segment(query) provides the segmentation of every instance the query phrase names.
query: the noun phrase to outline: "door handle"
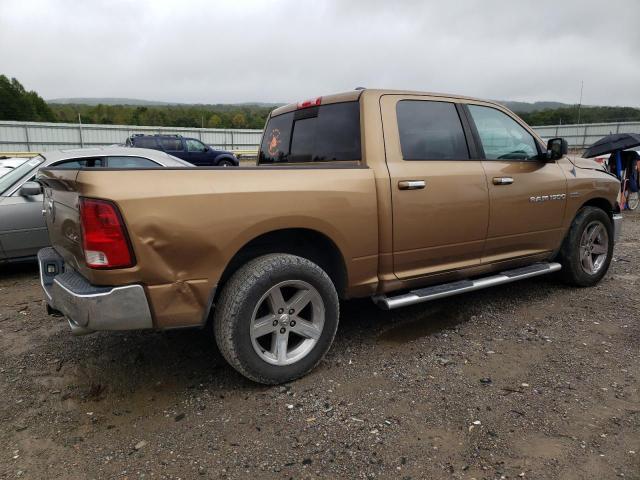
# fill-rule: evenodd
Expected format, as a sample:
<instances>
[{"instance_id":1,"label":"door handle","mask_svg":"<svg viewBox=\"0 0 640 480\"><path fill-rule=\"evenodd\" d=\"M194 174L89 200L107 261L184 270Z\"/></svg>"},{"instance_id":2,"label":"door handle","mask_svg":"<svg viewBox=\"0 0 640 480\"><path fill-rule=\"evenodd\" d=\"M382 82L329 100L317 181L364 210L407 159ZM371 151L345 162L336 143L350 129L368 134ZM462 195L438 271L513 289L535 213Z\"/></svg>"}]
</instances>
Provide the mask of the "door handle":
<instances>
[{"instance_id":1,"label":"door handle","mask_svg":"<svg viewBox=\"0 0 640 480\"><path fill-rule=\"evenodd\" d=\"M493 184L496 185L509 185L513 183L514 181L512 177L494 177L493 180Z\"/></svg>"},{"instance_id":2,"label":"door handle","mask_svg":"<svg viewBox=\"0 0 640 480\"><path fill-rule=\"evenodd\" d=\"M423 180L404 180L398 182L398 188L401 190L409 190L424 189L426 185L425 181Z\"/></svg>"}]
</instances>

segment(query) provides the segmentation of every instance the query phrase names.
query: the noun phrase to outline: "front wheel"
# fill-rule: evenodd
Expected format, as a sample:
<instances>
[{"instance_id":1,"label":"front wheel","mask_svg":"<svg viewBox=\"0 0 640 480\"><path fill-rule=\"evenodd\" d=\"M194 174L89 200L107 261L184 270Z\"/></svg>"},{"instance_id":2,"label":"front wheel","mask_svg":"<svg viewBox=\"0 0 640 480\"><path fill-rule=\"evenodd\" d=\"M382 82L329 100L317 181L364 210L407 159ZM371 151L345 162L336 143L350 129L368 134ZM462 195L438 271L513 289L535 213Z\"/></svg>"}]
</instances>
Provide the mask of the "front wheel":
<instances>
[{"instance_id":1,"label":"front wheel","mask_svg":"<svg viewBox=\"0 0 640 480\"><path fill-rule=\"evenodd\" d=\"M314 368L330 348L338 326L339 302L335 288L329 277L319 266L304 258L286 254L270 254L252 260L237 271L225 285L216 306L213 323L216 341L221 352L230 365L247 378L262 384L279 384L301 377Z\"/></svg>"},{"instance_id":2,"label":"front wheel","mask_svg":"<svg viewBox=\"0 0 640 480\"><path fill-rule=\"evenodd\" d=\"M597 207L582 207L576 216L564 241L559 254L559 259L563 266L561 274L565 281L572 285L584 287L594 285L602 279L608 270L612 258L614 242L612 222L607 213Z\"/></svg>"},{"instance_id":3,"label":"front wheel","mask_svg":"<svg viewBox=\"0 0 640 480\"><path fill-rule=\"evenodd\" d=\"M236 165L232 162L233 161L226 159L222 159L224 160L219 161L217 165L217 166L224 167L231 167Z\"/></svg>"}]
</instances>

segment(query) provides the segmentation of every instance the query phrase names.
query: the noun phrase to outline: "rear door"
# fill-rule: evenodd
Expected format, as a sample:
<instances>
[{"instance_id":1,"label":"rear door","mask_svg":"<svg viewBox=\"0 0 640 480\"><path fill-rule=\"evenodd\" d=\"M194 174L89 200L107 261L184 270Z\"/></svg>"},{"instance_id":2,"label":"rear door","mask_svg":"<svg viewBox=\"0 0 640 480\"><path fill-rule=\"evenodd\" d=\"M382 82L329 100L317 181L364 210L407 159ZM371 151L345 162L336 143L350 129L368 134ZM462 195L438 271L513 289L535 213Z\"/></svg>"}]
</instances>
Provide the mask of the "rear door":
<instances>
[{"instance_id":1,"label":"rear door","mask_svg":"<svg viewBox=\"0 0 640 480\"><path fill-rule=\"evenodd\" d=\"M396 276L402 280L480 264L487 230L489 209L487 184L481 160L477 158L475 146L466 140L472 136L465 117L461 117L460 109L454 101L437 97L398 95L385 95L380 97L386 157L391 183L393 222L393 262Z\"/></svg>"},{"instance_id":2,"label":"rear door","mask_svg":"<svg viewBox=\"0 0 640 480\"><path fill-rule=\"evenodd\" d=\"M160 137L159 142L163 150L167 153L187 161L189 161L188 154L185 150L183 139L180 137Z\"/></svg>"},{"instance_id":3,"label":"rear door","mask_svg":"<svg viewBox=\"0 0 640 480\"><path fill-rule=\"evenodd\" d=\"M487 176L490 199L490 218L486 246L483 256L483 264L507 259L540 254L554 250L561 242L567 189L565 174L556 162L547 162L544 148L520 121L506 112L489 105L468 104L465 108L485 159L482 163Z\"/></svg>"}]
</instances>

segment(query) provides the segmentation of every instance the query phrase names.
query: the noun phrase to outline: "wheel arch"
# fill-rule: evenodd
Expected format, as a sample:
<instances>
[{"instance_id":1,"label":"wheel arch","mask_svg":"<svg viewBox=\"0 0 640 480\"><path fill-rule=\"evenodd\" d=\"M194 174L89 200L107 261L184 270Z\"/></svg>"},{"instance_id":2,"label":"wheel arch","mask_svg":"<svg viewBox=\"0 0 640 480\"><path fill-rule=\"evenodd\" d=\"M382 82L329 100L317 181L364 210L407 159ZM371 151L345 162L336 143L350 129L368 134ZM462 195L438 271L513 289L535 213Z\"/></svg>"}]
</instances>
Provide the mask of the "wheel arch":
<instances>
[{"instance_id":1,"label":"wheel arch","mask_svg":"<svg viewBox=\"0 0 640 480\"><path fill-rule=\"evenodd\" d=\"M227 159L225 160L230 160L234 165L238 163L237 159L231 154L227 153L223 153L215 157L214 162L216 165L221 161Z\"/></svg>"},{"instance_id":2,"label":"wheel arch","mask_svg":"<svg viewBox=\"0 0 640 480\"><path fill-rule=\"evenodd\" d=\"M325 234L309 228L283 228L264 233L247 242L237 251L224 268L219 280L215 297L219 295L221 288L238 269L249 261L260 256L272 253L293 254L307 259L315 263L323 269L331 279L334 284L340 298L344 297L348 283L348 274L346 264L342 253L335 242Z\"/></svg>"},{"instance_id":3,"label":"wheel arch","mask_svg":"<svg viewBox=\"0 0 640 480\"><path fill-rule=\"evenodd\" d=\"M616 213L617 201L615 205L612 205L610 201L603 197L595 197L588 200L581 205L578 211L583 208L589 206L599 208L607 213L607 214L612 219L613 213Z\"/></svg>"}]
</instances>

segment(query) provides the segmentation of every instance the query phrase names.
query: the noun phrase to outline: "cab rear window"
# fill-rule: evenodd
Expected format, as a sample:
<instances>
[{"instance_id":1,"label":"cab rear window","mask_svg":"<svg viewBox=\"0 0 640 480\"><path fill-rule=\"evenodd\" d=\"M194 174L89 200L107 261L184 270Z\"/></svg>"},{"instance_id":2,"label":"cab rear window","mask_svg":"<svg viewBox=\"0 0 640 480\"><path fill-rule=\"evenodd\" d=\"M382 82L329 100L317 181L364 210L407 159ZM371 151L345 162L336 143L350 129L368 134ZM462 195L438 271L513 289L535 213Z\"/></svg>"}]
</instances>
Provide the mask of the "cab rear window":
<instances>
[{"instance_id":1,"label":"cab rear window","mask_svg":"<svg viewBox=\"0 0 640 480\"><path fill-rule=\"evenodd\" d=\"M359 102L344 102L301 109L271 118L266 127L259 154L259 164L324 162L361 160L360 115Z\"/></svg>"}]
</instances>

